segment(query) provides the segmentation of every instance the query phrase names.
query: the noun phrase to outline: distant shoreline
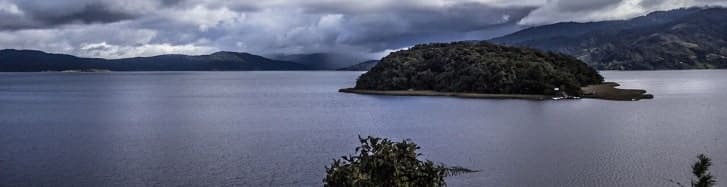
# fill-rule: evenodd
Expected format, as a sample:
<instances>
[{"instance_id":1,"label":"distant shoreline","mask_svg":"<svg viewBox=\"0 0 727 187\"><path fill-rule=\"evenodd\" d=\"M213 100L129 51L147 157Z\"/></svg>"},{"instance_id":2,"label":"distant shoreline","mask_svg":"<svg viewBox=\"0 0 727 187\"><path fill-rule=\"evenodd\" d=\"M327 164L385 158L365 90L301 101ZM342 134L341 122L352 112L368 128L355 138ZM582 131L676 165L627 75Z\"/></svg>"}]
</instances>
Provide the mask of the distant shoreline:
<instances>
[{"instance_id":1,"label":"distant shoreline","mask_svg":"<svg viewBox=\"0 0 727 187\"><path fill-rule=\"evenodd\" d=\"M435 96L452 97L467 98L490 99L515 99L538 100L550 100L554 96L542 95L518 94L497 94L475 93L467 93L445 92L440 92L428 90L415 90L411 91L405 90L369 90L349 88L341 89L338 92L359 94L378 95L403 96Z\"/></svg>"},{"instance_id":2,"label":"distant shoreline","mask_svg":"<svg viewBox=\"0 0 727 187\"><path fill-rule=\"evenodd\" d=\"M105 73L112 72L111 70L103 69L72 69L74 70L69 70L57 71L55 72L68 73ZM47 71L50 72L54 72L52 71Z\"/></svg>"},{"instance_id":3,"label":"distant shoreline","mask_svg":"<svg viewBox=\"0 0 727 187\"><path fill-rule=\"evenodd\" d=\"M102 69L103 70L98 72L116 73L133 72L368 72L365 70L110 70ZM596 70L602 72L677 72L700 71L727 71L727 69L662 69L658 70ZM64 71L69 72L91 72L93 71L70 70L51 70L29 71L4 71L0 70L0 73L60 73Z\"/></svg>"},{"instance_id":4,"label":"distant shoreline","mask_svg":"<svg viewBox=\"0 0 727 187\"><path fill-rule=\"evenodd\" d=\"M440 92L429 90L370 90L350 88L339 89L339 92L348 93L374 95L403 96L426 96L449 97L465 98L486 99L514 99L535 100L539 101L548 100L552 100L555 96L548 95L526 94L499 94L477 93ZM644 99L652 99L654 95L648 94L647 95L645 90L632 89L620 89L615 87L620 86L620 84L609 82L607 83L587 86L582 88L584 93L583 98L626 101L634 101Z\"/></svg>"}]
</instances>

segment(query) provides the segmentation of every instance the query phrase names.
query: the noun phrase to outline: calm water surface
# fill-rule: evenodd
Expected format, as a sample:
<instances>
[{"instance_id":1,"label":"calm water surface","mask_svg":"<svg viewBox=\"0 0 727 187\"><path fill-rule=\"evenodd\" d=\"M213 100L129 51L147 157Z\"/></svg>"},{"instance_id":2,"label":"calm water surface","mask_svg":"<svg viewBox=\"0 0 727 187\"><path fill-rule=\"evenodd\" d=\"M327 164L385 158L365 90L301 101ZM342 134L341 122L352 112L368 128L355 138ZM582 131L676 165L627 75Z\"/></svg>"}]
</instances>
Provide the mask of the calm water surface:
<instances>
[{"instance_id":1,"label":"calm water surface","mask_svg":"<svg viewBox=\"0 0 727 187\"><path fill-rule=\"evenodd\" d=\"M715 160L713 172L720 181L727 181L727 71L659 71L655 72L603 72L607 79L631 88L645 88L655 95L657 99L635 102L589 100L546 102L514 100L483 100L450 98L371 96L338 93L336 89L352 86L360 72L162 72L126 73L0 73L0 186L321 186L325 167L332 159L352 152L357 143L357 135L374 135L399 139L410 138L419 143L426 159L483 170L479 173L448 178L449 186L667 186L666 178L688 182L691 162L698 153L707 153Z\"/></svg>"}]
</instances>

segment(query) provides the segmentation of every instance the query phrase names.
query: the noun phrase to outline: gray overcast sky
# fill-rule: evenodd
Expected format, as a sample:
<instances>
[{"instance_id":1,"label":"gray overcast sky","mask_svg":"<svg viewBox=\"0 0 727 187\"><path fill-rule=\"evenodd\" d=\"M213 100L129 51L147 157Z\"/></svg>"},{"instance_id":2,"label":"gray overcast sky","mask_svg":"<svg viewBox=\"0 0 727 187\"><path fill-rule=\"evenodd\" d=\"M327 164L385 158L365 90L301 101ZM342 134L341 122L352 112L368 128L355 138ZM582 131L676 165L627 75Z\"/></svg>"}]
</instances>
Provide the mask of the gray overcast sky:
<instances>
[{"instance_id":1,"label":"gray overcast sky","mask_svg":"<svg viewBox=\"0 0 727 187\"><path fill-rule=\"evenodd\" d=\"M370 55L377 57L388 52L420 43L442 41L486 39L513 31L523 27L566 21L593 21L631 18L657 10L666 10L682 7L712 5L727 6L727 0L52 0L0 0L0 48L32 49L90 57L117 58L175 53L186 54L204 54L222 50L250 52L259 54L329 52L345 52Z\"/></svg>"}]
</instances>

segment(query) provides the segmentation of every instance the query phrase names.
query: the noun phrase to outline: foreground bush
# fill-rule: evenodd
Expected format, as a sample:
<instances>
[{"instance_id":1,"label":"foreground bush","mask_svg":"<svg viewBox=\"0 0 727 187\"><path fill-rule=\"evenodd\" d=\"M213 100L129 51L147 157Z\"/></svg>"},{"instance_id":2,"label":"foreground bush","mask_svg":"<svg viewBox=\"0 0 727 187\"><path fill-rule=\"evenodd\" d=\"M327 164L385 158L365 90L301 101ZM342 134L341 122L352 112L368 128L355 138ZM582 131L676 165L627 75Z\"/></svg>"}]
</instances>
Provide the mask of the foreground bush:
<instances>
[{"instance_id":1,"label":"foreground bush","mask_svg":"<svg viewBox=\"0 0 727 187\"><path fill-rule=\"evenodd\" d=\"M698 161L692 165L692 173L695 175L696 179L691 182L692 186L695 187L712 187L716 185L716 181L713 177L709 171L709 169L712 164L711 159L706 156L702 154L698 156Z\"/></svg>"},{"instance_id":2,"label":"foreground bush","mask_svg":"<svg viewBox=\"0 0 727 187\"><path fill-rule=\"evenodd\" d=\"M711 174L709 170L712 164L711 159L704 155L705 154L701 154L697 156L698 160L692 166L692 174L696 177L691 182L691 187L712 187L716 186L716 181ZM669 180L682 187L687 187L681 183Z\"/></svg>"},{"instance_id":3,"label":"foreground bush","mask_svg":"<svg viewBox=\"0 0 727 187\"><path fill-rule=\"evenodd\" d=\"M459 167L447 167L441 164L437 164L428 160L420 161L417 157L421 155L415 152L420 148L414 143L409 140L405 140L401 142L394 142L388 139L369 137L365 138L359 137L361 144L356 150L356 155L350 156L343 156L342 159L334 160L330 167L326 167L326 176L324 180L325 186L340 187L372 187L376 186L395 187L431 187L446 186L444 178L448 176L456 175L475 171Z\"/></svg>"}]
</instances>

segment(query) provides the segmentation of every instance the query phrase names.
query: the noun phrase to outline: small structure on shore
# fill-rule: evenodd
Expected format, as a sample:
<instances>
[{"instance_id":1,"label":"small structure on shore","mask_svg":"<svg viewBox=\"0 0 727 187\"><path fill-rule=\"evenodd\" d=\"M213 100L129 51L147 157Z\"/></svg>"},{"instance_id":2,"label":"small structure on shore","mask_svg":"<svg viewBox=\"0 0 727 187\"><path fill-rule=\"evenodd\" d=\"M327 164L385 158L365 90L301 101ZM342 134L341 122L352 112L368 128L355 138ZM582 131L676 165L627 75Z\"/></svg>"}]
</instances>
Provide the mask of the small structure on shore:
<instances>
[{"instance_id":1,"label":"small structure on shore","mask_svg":"<svg viewBox=\"0 0 727 187\"><path fill-rule=\"evenodd\" d=\"M554 88L554 95L552 99L555 100L573 99L580 99L580 97L574 96L572 96L568 95L568 93L559 88Z\"/></svg>"}]
</instances>

